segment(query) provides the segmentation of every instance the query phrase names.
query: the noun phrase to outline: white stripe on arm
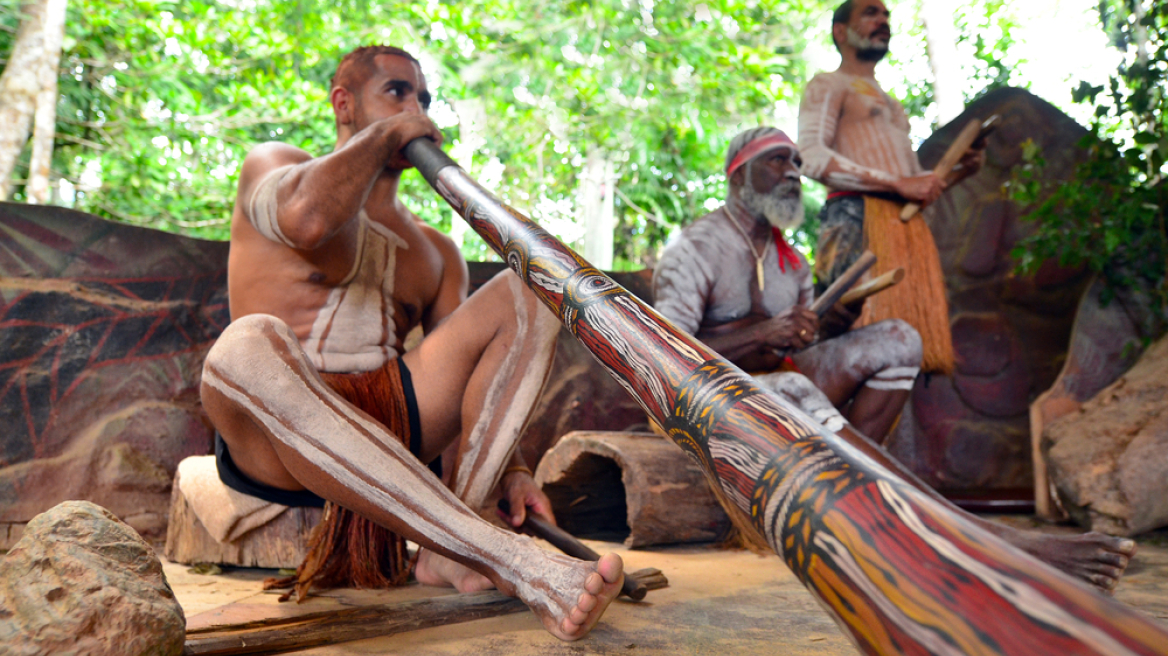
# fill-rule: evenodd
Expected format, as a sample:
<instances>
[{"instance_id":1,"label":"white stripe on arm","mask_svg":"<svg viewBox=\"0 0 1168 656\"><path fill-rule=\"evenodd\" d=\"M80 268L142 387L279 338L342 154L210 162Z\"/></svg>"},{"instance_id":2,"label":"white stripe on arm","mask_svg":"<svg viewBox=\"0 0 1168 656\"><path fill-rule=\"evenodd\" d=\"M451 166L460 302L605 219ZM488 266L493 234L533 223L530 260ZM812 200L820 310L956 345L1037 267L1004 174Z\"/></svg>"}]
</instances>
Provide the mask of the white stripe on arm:
<instances>
[{"instance_id":1,"label":"white stripe on arm","mask_svg":"<svg viewBox=\"0 0 1168 656\"><path fill-rule=\"evenodd\" d=\"M272 170L257 184L251 198L247 213L249 220L259 233L268 239L292 247L296 247L281 231L277 218L277 193L280 180L291 170L292 164Z\"/></svg>"}]
</instances>

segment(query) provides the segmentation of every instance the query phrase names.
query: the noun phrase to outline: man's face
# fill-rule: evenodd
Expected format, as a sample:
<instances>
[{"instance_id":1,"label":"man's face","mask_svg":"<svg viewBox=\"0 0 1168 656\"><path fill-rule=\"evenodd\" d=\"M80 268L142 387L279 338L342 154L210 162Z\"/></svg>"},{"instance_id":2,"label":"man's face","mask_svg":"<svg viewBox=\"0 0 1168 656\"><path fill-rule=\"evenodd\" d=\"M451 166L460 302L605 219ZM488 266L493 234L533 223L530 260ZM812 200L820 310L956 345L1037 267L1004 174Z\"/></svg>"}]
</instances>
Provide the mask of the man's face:
<instances>
[{"instance_id":1,"label":"man's face","mask_svg":"<svg viewBox=\"0 0 1168 656\"><path fill-rule=\"evenodd\" d=\"M857 0L847 27L847 43L856 49L857 57L863 61L879 61L888 52L891 35L889 21L890 13L881 0Z\"/></svg>"},{"instance_id":2,"label":"man's face","mask_svg":"<svg viewBox=\"0 0 1168 656\"><path fill-rule=\"evenodd\" d=\"M425 114L430 106L431 98L425 79L416 62L396 55L378 55L375 59L373 74L358 93L354 93L354 131L359 131L378 120L403 113Z\"/></svg>"},{"instance_id":3,"label":"man's face","mask_svg":"<svg viewBox=\"0 0 1168 656\"><path fill-rule=\"evenodd\" d=\"M742 200L753 213L764 215L772 225L781 229L797 226L803 220L802 190L800 172L802 161L797 151L790 148L780 148L762 154L748 162L744 169L745 177L741 193Z\"/></svg>"}]
</instances>

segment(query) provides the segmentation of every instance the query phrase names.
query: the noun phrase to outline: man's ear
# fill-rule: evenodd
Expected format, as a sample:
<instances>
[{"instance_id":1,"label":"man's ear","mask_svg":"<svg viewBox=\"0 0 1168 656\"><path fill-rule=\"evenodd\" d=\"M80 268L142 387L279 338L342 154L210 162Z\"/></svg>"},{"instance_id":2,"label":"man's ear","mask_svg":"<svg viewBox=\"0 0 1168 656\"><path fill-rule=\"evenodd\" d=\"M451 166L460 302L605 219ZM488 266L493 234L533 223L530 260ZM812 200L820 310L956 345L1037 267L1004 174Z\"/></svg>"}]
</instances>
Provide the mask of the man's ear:
<instances>
[{"instance_id":1,"label":"man's ear","mask_svg":"<svg viewBox=\"0 0 1168 656\"><path fill-rule=\"evenodd\" d=\"M343 87L336 87L330 93L330 101L338 124L345 125L351 124L354 119L354 97L348 90Z\"/></svg>"},{"instance_id":2,"label":"man's ear","mask_svg":"<svg viewBox=\"0 0 1168 656\"><path fill-rule=\"evenodd\" d=\"M833 40L837 47L841 47L847 43L847 33L848 25L844 23L834 23L832 26L832 34Z\"/></svg>"},{"instance_id":3,"label":"man's ear","mask_svg":"<svg viewBox=\"0 0 1168 656\"><path fill-rule=\"evenodd\" d=\"M741 188L745 181L745 166L740 166L730 175L729 181L731 186Z\"/></svg>"}]
</instances>

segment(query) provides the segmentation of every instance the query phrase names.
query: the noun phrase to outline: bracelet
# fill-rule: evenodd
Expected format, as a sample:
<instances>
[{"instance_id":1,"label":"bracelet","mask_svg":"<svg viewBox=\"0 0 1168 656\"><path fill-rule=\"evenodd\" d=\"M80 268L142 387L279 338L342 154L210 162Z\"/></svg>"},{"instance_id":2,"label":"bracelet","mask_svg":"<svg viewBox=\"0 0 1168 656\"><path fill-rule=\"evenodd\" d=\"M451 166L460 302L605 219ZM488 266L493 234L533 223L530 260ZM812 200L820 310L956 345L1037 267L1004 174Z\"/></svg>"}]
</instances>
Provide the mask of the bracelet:
<instances>
[{"instance_id":1,"label":"bracelet","mask_svg":"<svg viewBox=\"0 0 1168 656\"><path fill-rule=\"evenodd\" d=\"M521 465L512 466L505 469L502 475L504 477L509 474L515 472L524 472L530 476L534 477L534 473L527 466Z\"/></svg>"}]
</instances>

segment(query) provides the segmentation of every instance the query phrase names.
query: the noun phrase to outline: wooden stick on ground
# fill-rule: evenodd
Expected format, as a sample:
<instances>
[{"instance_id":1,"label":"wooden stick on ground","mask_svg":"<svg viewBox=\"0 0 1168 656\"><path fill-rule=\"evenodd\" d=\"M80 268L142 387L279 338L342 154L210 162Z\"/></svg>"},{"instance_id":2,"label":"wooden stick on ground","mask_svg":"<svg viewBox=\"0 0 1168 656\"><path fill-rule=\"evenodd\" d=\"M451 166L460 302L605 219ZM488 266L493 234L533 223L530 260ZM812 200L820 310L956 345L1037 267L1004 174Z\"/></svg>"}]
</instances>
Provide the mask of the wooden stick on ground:
<instances>
[{"instance_id":1,"label":"wooden stick on ground","mask_svg":"<svg viewBox=\"0 0 1168 656\"><path fill-rule=\"evenodd\" d=\"M571 534L533 514L528 513L521 528L540 538L545 540L566 554L582 560L596 561L600 560L600 555ZM669 582L660 570L653 568L645 569L626 573L620 594L638 601L643 600L649 590L667 587ZM498 506L505 513L510 513L510 503L505 499L499 499Z\"/></svg>"},{"instance_id":2,"label":"wooden stick on ground","mask_svg":"<svg viewBox=\"0 0 1168 656\"><path fill-rule=\"evenodd\" d=\"M299 650L321 645L384 636L436 626L453 624L525 611L527 607L522 601L492 590L357 608L349 608L229 625L212 626L188 631L183 656L227 656Z\"/></svg>"},{"instance_id":3,"label":"wooden stick on ground","mask_svg":"<svg viewBox=\"0 0 1168 656\"><path fill-rule=\"evenodd\" d=\"M983 123L976 119L971 119L946 151L933 171L940 179L945 180L961 158L974 142L984 137L996 127L999 117L996 113ZM903 207L900 215L901 221L908 221L921 210L921 205L911 201Z\"/></svg>"}]
</instances>

